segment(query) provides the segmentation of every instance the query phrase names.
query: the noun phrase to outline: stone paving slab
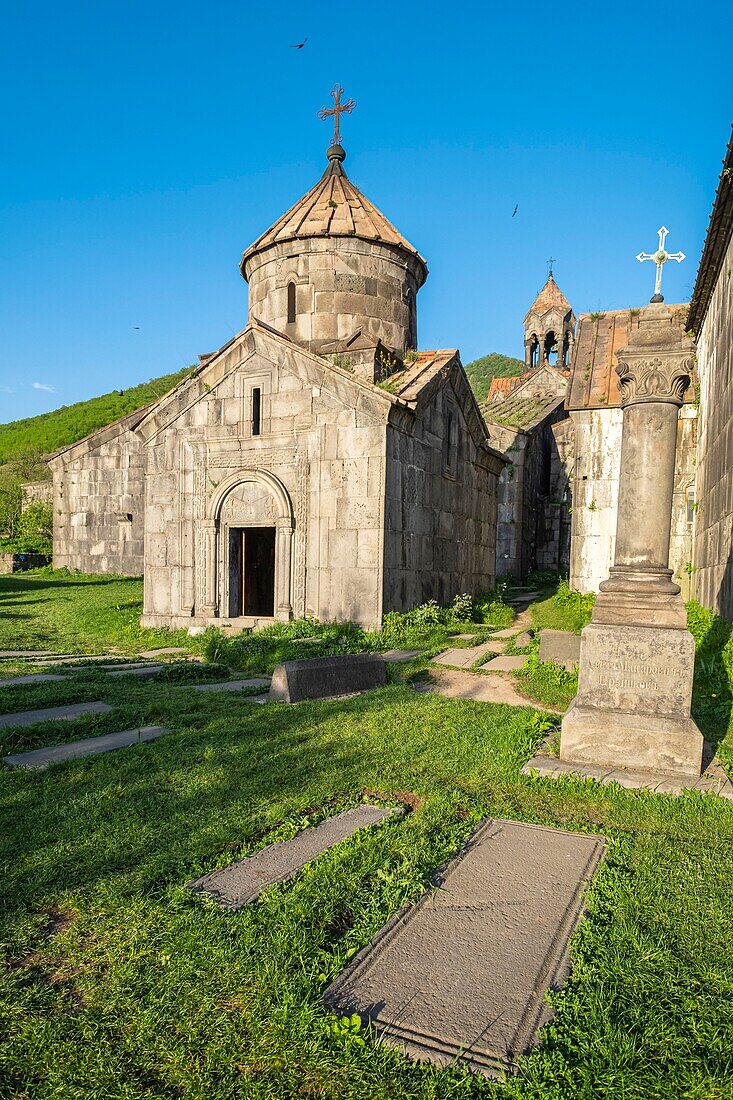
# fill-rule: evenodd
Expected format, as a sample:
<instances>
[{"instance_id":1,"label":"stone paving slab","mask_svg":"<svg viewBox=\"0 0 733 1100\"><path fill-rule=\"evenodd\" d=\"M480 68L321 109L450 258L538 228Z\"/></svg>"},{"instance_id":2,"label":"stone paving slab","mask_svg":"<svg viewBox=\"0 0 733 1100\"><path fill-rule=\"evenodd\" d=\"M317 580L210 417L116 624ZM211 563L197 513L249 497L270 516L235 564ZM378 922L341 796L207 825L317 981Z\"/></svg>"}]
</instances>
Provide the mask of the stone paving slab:
<instances>
[{"instance_id":1,"label":"stone paving slab","mask_svg":"<svg viewBox=\"0 0 733 1100\"><path fill-rule=\"evenodd\" d=\"M538 1042L538 1031L552 1015L544 992L559 988L569 972L568 940L582 913L582 895L602 856L606 842L602 837L489 818L478 827L459 856L435 876L434 888L415 905L401 909L325 992L326 1006L342 1015L356 1013L369 1019L382 1039L410 1056L444 1066L457 1061L489 1077L514 1068L517 1058Z\"/></svg>"},{"instance_id":2,"label":"stone paving slab","mask_svg":"<svg viewBox=\"0 0 733 1100\"><path fill-rule=\"evenodd\" d=\"M225 692L238 691L246 688L263 687L269 687L271 682L269 678L250 678L252 679L234 680L219 683L185 684L178 684L173 686L192 688L194 690L206 692Z\"/></svg>"},{"instance_id":3,"label":"stone paving slab","mask_svg":"<svg viewBox=\"0 0 733 1100\"><path fill-rule=\"evenodd\" d=\"M188 884L188 889L210 895L222 908L237 909L255 900L265 888L290 878L321 853L353 835L360 829L380 822L399 810L364 804L331 817L316 826L307 828L287 842L278 842L224 868L216 870Z\"/></svg>"},{"instance_id":4,"label":"stone paving slab","mask_svg":"<svg viewBox=\"0 0 733 1100\"><path fill-rule=\"evenodd\" d=\"M166 667L165 665L159 664L140 667L133 667L129 666L121 668L110 669L107 674L111 677L116 677L131 676L144 677L153 676Z\"/></svg>"},{"instance_id":5,"label":"stone paving slab","mask_svg":"<svg viewBox=\"0 0 733 1100\"><path fill-rule=\"evenodd\" d=\"M503 640L512 638L520 632L521 628L518 623L510 628L504 628L498 631L493 632L491 636L492 639Z\"/></svg>"},{"instance_id":6,"label":"stone paving slab","mask_svg":"<svg viewBox=\"0 0 733 1100\"><path fill-rule=\"evenodd\" d=\"M502 672L515 671L523 667L527 659L526 655L503 655L496 657L492 660L486 663L483 667L486 671L493 672Z\"/></svg>"},{"instance_id":7,"label":"stone paving slab","mask_svg":"<svg viewBox=\"0 0 733 1100\"><path fill-rule=\"evenodd\" d=\"M504 645L491 640L476 646L464 648L451 648L439 654L431 660L431 663L455 666L461 668L467 668L492 654L502 653Z\"/></svg>"},{"instance_id":8,"label":"stone paving slab","mask_svg":"<svg viewBox=\"0 0 733 1100\"><path fill-rule=\"evenodd\" d=\"M415 690L419 692L437 693L450 698L464 698L486 703L496 703L526 707L537 707L537 704L523 696L517 691L510 679L499 676L478 675L464 670L440 669L431 670L431 681L421 681L413 685ZM554 710L543 705L542 710Z\"/></svg>"},{"instance_id":9,"label":"stone paving slab","mask_svg":"<svg viewBox=\"0 0 733 1100\"><path fill-rule=\"evenodd\" d=\"M580 658L581 637L571 632L549 629L541 629L539 636L540 640L539 657L540 661L545 662L551 660L569 670L578 667Z\"/></svg>"},{"instance_id":10,"label":"stone paving slab","mask_svg":"<svg viewBox=\"0 0 733 1100\"><path fill-rule=\"evenodd\" d=\"M698 779L687 779L658 772L647 772L562 761L555 757L539 755L529 760L522 769L522 774L529 776L535 774L543 778L558 779L568 776L592 779L604 784L615 782L624 788L646 790L659 794L679 795L686 790L717 794L726 799L733 800L733 784L718 761L713 759Z\"/></svg>"},{"instance_id":11,"label":"stone paving slab","mask_svg":"<svg viewBox=\"0 0 733 1100\"><path fill-rule=\"evenodd\" d=\"M4 757L4 762L9 765L34 770L44 769L53 764L107 752L137 744L147 743L169 732L169 730L161 727L143 727L94 737Z\"/></svg>"},{"instance_id":12,"label":"stone paving slab","mask_svg":"<svg viewBox=\"0 0 733 1100\"><path fill-rule=\"evenodd\" d=\"M114 709L109 705L102 702L87 702L10 714L0 715L0 728L28 726L47 721L77 718L88 714L105 713Z\"/></svg>"},{"instance_id":13,"label":"stone paving slab","mask_svg":"<svg viewBox=\"0 0 733 1100\"><path fill-rule=\"evenodd\" d=\"M422 650L410 650L392 649L380 654L384 659L399 662L406 662L421 654Z\"/></svg>"},{"instance_id":14,"label":"stone paving slab","mask_svg":"<svg viewBox=\"0 0 733 1100\"><path fill-rule=\"evenodd\" d=\"M65 675L37 673L13 677L0 680L0 688L26 684L30 684L44 682L55 682L67 679Z\"/></svg>"}]
</instances>

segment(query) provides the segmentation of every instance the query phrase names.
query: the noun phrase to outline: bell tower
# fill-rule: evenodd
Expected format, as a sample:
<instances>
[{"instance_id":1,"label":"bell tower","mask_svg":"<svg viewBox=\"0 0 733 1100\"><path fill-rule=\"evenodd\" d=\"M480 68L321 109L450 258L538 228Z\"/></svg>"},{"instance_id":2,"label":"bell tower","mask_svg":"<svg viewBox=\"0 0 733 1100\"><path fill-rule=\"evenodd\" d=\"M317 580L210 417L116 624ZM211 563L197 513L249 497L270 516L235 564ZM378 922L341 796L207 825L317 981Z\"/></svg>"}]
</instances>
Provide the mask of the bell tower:
<instances>
[{"instance_id":1,"label":"bell tower","mask_svg":"<svg viewBox=\"0 0 733 1100\"><path fill-rule=\"evenodd\" d=\"M555 282L550 261L550 270L547 280L524 319L525 370L529 371L543 365L551 365L560 370L568 369L575 336L576 319L571 306Z\"/></svg>"}]
</instances>

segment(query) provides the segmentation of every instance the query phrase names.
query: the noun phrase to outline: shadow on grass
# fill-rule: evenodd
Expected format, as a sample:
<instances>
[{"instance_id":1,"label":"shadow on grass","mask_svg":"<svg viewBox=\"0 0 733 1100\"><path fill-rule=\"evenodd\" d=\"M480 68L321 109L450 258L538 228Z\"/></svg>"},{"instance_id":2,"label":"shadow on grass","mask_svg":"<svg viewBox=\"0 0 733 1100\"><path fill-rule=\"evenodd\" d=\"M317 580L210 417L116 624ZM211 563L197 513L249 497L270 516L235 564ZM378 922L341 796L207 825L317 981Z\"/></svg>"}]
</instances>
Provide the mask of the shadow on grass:
<instances>
[{"instance_id":1,"label":"shadow on grass","mask_svg":"<svg viewBox=\"0 0 733 1100\"><path fill-rule=\"evenodd\" d=\"M476 749L451 723L456 711L438 697L418 696L404 688L390 687L350 700L252 708L231 717L220 716L201 730L173 722L178 730L152 744L37 773L8 773L0 777L0 789L5 791L0 817L1 861L12 868L13 892L6 900L6 912L41 904L60 892L74 892L106 882L105 890L160 888L172 882L180 885L210 868L212 858L235 838L241 845L291 812L335 796L354 797L362 788L403 789L412 782L421 787L431 778L435 763L420 734L430 717L455 744L459 758ZM513 708L496 707L497 745L487 757L509 759L516 771L533 746L526 712L515 710L507 724L505 713Z\"/></svg>"}]
</instances>

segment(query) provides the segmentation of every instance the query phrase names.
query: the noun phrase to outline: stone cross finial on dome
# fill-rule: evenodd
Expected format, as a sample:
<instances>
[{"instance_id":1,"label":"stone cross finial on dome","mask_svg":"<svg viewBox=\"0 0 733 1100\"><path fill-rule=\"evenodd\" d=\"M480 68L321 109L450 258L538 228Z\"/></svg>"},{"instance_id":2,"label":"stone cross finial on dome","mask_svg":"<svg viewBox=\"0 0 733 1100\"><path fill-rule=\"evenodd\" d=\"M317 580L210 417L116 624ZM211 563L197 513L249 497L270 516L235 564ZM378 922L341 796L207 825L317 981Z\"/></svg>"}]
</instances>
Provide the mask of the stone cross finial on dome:
<instances>
[{"instance_id":1,"label":"stone cross finial on dome","mask_svg":"<svg viewBox=\"0 0 733 1100\"><path fill-rule=\"evenodd\" d=\"M334 131L331 146L340 146L341 142L340 123L340 115L343 113L352 113L357 105L355 100L351 99L344 103L341 102L341 97L345 90L337 83L332 90L331 94L334 98L335 103L333 108L328 108L324 105L318 113L318 117L323 121L332 116L334 119Z\"/></svg>"},{"instance_id":2,"label":"stone cross finial on dome","mask_svg":"<svg viewBox=\"0 0 733 1100\"><path fill-rule=\"evenodd\" d=\"M650 299L651 303L660 303L664 301L661 291L662 274L664 264L670 260L674 260L679 263L686 259L685 255L682 251L672 254L667 252L665 248L665 240L669 230L663 225L658 231L659 245L658 250L653 254L641 252L636 257L639 262L650 260L654 262L656 266L655 295Z\"/></svg>"}]
</instances>

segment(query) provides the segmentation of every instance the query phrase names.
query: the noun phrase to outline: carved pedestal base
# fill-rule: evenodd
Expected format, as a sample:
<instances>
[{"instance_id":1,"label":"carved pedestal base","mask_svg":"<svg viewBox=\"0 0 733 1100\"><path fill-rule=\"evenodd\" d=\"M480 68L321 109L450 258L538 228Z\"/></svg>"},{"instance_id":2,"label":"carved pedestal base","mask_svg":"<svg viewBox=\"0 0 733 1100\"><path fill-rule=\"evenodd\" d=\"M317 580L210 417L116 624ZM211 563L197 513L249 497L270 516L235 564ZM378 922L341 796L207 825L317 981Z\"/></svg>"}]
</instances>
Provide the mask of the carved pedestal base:
<instances>
[{"instance_id":1,"label":"carved pedestal base","mask_svg":"<svg viewBox=\"0 0 733 1100\"><path fill-rule=\"evenodd\" d=\"M561 760L689 776L701 774L703 737L690 715L694 661L694 640L685 628L598 623L594 621L582 632L578 695L563 719L560 752Z\"/></svg>"}]
</instances>

